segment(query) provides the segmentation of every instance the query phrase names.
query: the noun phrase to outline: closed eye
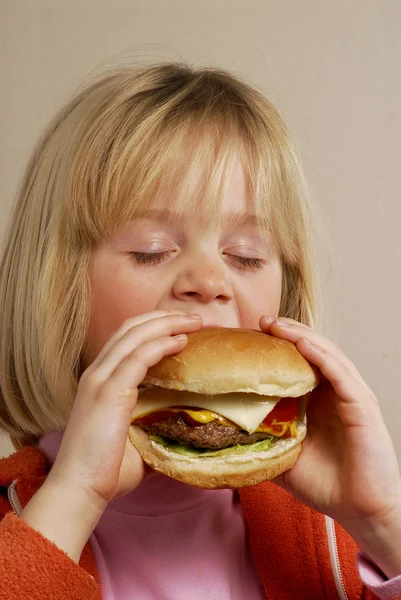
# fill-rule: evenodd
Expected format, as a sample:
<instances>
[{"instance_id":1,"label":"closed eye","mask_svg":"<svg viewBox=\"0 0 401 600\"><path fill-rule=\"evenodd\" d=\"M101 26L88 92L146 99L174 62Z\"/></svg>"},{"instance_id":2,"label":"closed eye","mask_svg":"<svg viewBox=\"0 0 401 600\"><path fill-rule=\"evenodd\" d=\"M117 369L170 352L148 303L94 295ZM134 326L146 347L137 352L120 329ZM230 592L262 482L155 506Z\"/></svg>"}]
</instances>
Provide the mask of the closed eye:
<instances>
[{"instance_id":1,"label":"closed eye","mask_svg":"<svg viewBox=\"0 0 401 600\"><path fill-rule=\"evenodd\" d=\"M158 264L169 257L174 251L169 250L167 251L159 252L155 253L135 252L130 252L131 256L136 263L140 265L153 265Z\"/></svg>"},{"instance_id":2,"label":"closed eye","mask_svg":"<svg viewBox=\"0 0 401 600\"><path fill-rule=\"evenodd\" d=\"M226 254L230 261L234 262L242 268L253 270L261 269L264 265L264 260L257 258L252 258L238 255Z\"/></svg>"}]
</instances>

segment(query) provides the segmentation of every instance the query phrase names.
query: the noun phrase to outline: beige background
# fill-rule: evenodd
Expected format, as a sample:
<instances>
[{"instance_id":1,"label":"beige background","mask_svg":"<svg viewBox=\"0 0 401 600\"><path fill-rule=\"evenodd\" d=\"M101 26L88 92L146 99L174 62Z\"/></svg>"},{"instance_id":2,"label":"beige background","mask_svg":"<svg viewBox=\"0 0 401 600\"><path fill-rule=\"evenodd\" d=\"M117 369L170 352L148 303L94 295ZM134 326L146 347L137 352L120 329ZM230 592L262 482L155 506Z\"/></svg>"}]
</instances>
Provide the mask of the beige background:
<instances>
[{"instance_id":1,"label":"beige background","mask_svg":"<svg viewBox=\"0 0 401 600\"><path fill-rule=\"evenodd\" d=\"M104 64L110 65L133 60L140 63L169 59L225 67L249 79L269 93L287 117L297 137L315 199L321 205L332 248L336 294L329 291L329 310L333 337L352 358L378 396L398 454L401 459L400 412L401 256L401 213L400 190L401 142L401 0L394 0L154 0L2 0L0 28L1 51L0 138L0 237L3 233L17 181L36 138L50 116L85 75ZM7 440L0 440L0 455L11 451Z\"/></svg>"}]
</instances>

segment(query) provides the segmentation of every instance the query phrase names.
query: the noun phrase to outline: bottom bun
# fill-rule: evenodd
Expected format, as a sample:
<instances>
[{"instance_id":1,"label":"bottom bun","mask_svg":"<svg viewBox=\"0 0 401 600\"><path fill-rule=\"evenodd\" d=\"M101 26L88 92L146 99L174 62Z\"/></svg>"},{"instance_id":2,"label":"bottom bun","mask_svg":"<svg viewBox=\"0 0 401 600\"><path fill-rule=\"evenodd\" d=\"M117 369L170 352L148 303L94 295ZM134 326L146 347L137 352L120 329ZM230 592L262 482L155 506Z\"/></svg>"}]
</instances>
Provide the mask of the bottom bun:
<instances>
[{"instance_id":1,"label":"bottom bun","mask_svg":"<svg viewBox=\"0 0 401 600\"><path fill-rule=\"evenodd\" d=\"M207 489L230 488L235 488L254 485L274 478L294 466L301 451L301 443L306 434L306 426L300 421L297 425L297 437L278 441L266 452L249 452L237 455L233 454L225 456L196 458L178 454L150 439L145 431L138 426L132 425L129 430L129 436L132 443L138 450L142 458L152 469L185 483Z\"/></svg>"}]
</instances>

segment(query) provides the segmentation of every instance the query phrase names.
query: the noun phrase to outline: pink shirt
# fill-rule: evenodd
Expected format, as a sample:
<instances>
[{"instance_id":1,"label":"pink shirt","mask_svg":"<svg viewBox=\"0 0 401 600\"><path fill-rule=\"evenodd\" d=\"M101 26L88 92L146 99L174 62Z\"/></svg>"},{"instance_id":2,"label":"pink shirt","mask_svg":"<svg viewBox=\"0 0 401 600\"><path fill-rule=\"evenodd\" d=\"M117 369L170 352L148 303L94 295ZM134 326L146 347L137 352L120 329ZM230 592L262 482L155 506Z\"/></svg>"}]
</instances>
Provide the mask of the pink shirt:
<instances>
[{"instance_id":1,"label":"pink shirt","mask_svg":"<svg viewBox=\"0 0 401 600\"><path fill-rule=\"evenodd\" d=\"M219 600L223 599L242 600L261 600L265 597L261 583L248 550L245 524L237 495L230 490L201 490L158 474L147 479L134 491L123 498L111 502L95 530L90 540L100 572L103 593L107 600L129 598L175 600Z\"/></svg>"},{"instance_id":2,"label":"pink shirt","mask_svg":"<svg viewBox=\"0 0 401 600\"><path fill-rule=\"evenodd\" d=\"M125 497L112 501L103 514L90 539L99 573L104 600L122 600L133 598L144 600L231 600L263 600L265 596L262 585L249 552L246 528L238 495L231 490L205 490L184 484L162 475L158 474L144 480L139 487ZM358 557L358 567L362 581L381 599L394 600L401 595L401 576L386 581L363 552ZM40 445L50 462L54 462L61 439L61 434L48 434L42 438Z\"/></svg>"}]
</instances>

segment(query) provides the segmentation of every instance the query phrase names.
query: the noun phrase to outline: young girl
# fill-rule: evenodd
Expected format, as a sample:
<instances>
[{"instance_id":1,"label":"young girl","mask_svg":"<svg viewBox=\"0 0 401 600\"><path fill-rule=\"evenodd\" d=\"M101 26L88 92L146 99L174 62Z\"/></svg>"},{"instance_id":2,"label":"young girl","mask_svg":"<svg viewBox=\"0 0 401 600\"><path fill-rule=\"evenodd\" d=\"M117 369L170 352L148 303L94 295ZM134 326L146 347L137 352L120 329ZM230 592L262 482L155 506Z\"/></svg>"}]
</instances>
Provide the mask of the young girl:
<instances>
[{"instance_id":1,"label":"young girl","mask_svg":"<svg viewBox=\"0 0 401 600\"><path fill-rule=\"evenodd\" d=\"M292 141L279 113L261 93L224 71L166 64L139 69L124 68L104 75L73 98L49 126L26 169L4 247L0 273L1 423L19 451L0 462L0 579L3 598L124 599L192 599L401 598L401 485L396 456L376 399L351 362L337 347L312 329L316 308L316 280L310 237L312 215ZM295 342L299 351L322 371L322 381L308 408L308 433L298 463L275 481L239 490L201 490L151 472L126 437L138 389L150 365L185 348L188 333L210 325L258 329Z\"/></svg>"}]
</instances>

